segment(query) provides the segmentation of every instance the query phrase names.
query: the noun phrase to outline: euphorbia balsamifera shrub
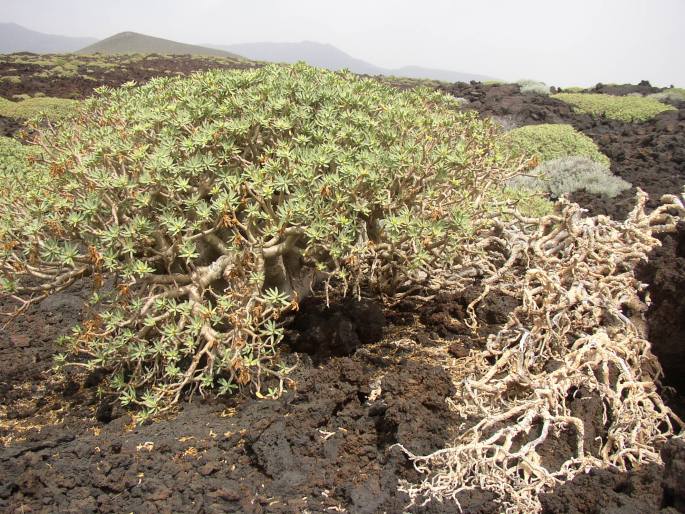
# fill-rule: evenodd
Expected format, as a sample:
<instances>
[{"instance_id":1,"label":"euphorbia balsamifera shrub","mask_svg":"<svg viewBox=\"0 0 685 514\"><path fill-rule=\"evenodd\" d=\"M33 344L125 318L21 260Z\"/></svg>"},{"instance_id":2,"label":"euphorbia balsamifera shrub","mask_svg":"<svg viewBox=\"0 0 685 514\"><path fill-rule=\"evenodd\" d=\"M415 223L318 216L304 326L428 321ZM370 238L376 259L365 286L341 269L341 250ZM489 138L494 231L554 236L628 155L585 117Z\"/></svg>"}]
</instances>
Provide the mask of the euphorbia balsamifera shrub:
<instances>
[{"instance_id":1,"label":"euphorbia balsamifera shrub","mask_svg":"<svg viewBox=\"0 0 685 514\"><path fill-rule=\"evenodd\" d=\"M94 315L65 340L68 351L57 360L111 371L109 382L124 403L143 406L143 416L173 404L185 392L213 390L223 393L248 385L259 395L278 394L284 383L284 370L277 356L283 317L318 282L331 287L360 288L393 295L440 287L440 277L431 270L447 268L459 258L459 245L475 231L497 199L497 185L516 171L491 123L461 110L449 96L426 90L400 92L378 82L300 65L270 66L254 71L212 71L185 78L160 78L143 85L99 90L72 121L36 128L41 157L29 172L50 177L40 194L28 197L17 206L4 206L0 234L5 293L29 303L89 275L97 289L93 295Z\"/></svg>"}]
</instances>

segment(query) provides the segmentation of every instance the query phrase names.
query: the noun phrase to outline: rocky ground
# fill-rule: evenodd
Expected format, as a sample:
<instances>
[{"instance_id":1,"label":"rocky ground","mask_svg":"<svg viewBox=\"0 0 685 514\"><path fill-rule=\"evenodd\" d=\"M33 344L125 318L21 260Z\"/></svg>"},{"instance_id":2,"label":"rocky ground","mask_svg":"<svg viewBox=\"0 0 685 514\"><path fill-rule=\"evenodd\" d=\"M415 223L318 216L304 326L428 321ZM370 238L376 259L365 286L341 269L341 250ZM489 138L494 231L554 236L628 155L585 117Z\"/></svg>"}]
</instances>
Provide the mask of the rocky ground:
<instances>
[{"instance_id":1,"label":"rocky ground","mask_svg":"<svg viewBox=\"0 0 685 514\"><path fill-rule=\"evenodd\" d=\"M0 96L10 99L15 95L26 95L33 96L37 93L50 97L77 99L83 99L91 95L94 89L101 86L116 87L131 81L143 83L154 77L186 75L193 72L216 68L229 69L244 69L259 66L257 62L227 59L186 56L166 56L153 54L133 56L79 56L72 62L72 58L61 55L39 55L27 53L20 53L0 58ZM5 77L19 77L19 80L1 80Z\"/></svg>"},{"instance_id":2,"label":"rocky ground","mask_svg":"<svg viewBox=\"0 0 685 514\"><path fill-rule=\"evenodd\" d=\"M278 400L261 400L240 396L224 401L195 398L181 406L180 411L157 422L135 427L128 412L98 393L101 374L59 376L51 372L55 336L64 333L83 316L83 301L90 292L86 283L46 300L0 333L0 510L10 512L346 512L358 513L402 512L408 498L397 490L398 480L418 480L418 476L395 442L419 454L444 448L457 421L444 400L452 390L451 378L439 363L455 363L470 350L481 347L488 332L496 330L513 306L504 298L489 298L476 312L485 325L482 335L473 337L463 323L466 305L480 293L475 289L440 297L418 308L407 304L388 311L371 302L337 304L333 311L324 312L320 303L308 302L291 324L285 358L300 363L293 377L297 386ZM514 124L570 123L592 137L612 160L612 171L649 192L654 206L660 194L680 191L685 183L685 107L646 123L633 125L601 121L573 113L565 104L546 97L520 95L518 87L459 84L448 89L453 95L469 99L471 108ZM541 498L546 513L685 512L685 445L673 442L663 448L664 468L654 466L625 473L594 469ZM683 414L685 385L682 342L685 338L685 226L676 236L668 236L639 274L649 285L653 303L648 313L651 340L666 372L664 396ZM622 217L631 206L632 192L613 202L582 194L574 198L592 212ZM486 493L460 497L464 513L496 513L499 508ZM43 89L50 96L89 94L76 79L71 86L29 85L18 94ZM588 420L601 418L591 400L579 402L577 414ZM458 512L456 505L432 503L413 512ZM16 132L16 123L0 119L1 132L10 135Z\"/></svg>"}]
</instances>

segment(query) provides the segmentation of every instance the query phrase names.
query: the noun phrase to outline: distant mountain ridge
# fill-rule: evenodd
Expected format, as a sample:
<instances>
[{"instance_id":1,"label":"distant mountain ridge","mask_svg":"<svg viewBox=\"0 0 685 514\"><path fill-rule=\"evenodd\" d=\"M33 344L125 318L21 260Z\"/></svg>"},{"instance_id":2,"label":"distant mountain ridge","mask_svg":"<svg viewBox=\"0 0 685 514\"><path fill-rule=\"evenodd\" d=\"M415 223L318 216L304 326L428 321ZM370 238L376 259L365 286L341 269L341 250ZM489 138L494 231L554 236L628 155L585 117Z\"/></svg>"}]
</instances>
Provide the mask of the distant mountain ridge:
<instances>
[{"instance_id":1,"label":"distant mountain ridge","mask_svg":"<svg viewBox=\"0 0 685 514\"><path fill-rule=\"evenodd\" d=\"M49 34L34 31L13 23L0 23L0 53L28 52L39 53L65 53L74 52L83 47L95 43L98 39L85 37L73 37Z\"/></svg>"},{"instance_id":2,"label":"distant mountain ridge","mask_svg":"<svg viewBox=\"0 0 685 514\"><path fill-rule=\"evenodd\" d=\"M261 42L255 43L245 43L229 45L205 45L211 47L237 53L251 59L270 62L293 63L300 61L304 61L313 66L336 70L347 68L356 73L375 75L381 73L382 68L353 57L348 54L329 44L325 44L309 41L282 43Z\"/></svg>"},{"instance_id":3,"label":"distant mountain ridge","mask_svg":"<svg viewBox=\"0 0 685 514\"><path fill-rule=\"evenodd\" d=\"M122 32L80 49L75 53L82 54L91 54L95 53L110 54L149 53L182 55L184 54L236 58L240 60L240 56L225 50L181 43L166 39L133 32Z\"/></svg>"},{"instance_id":4,"label":"distant mountain ridge","mask_svg":"<svg viewBox=\"0 0 685 514\"><path fill-rule=\"evenodd\" d=\"M285 43L264 42L227 45L192 45L129 31L119 33L99 41L94 38L87 38L60 36L40 33L20 26L14 23L0 23L0 53L9 53L25 51L37 53L63 53L74 52L80 54L100 53L105 54L149 53L178 55L185 54L224 57L239 59L244 58L262 61L290 63L304 61L311 65L333 70L348 69L355 73L369 75L379 75L429 79L453 82L485 81L493 78L484 75L439 69L426 68L419 66L407 66L395 69L383 68L354 57L331 45L308 41Z\"/></svg>"},{"instance_id":5,"label":"distant mountain ridge","mask_svg":"<svg viewBox=\"0 0 685 514\"><path fill-rule=\"evenodd\" d=\"M313 66L321 67L333 70L348 69L355 73L373 75L399 76L413 78L425 78L450 82L464 82L489 80L494 77L476 74L446 70L426 68L418 66L407 66L395 69L383 68L353 57L330 44L325 44L309 41L302 42L284 43L261 42L226 45L205 45L209 47L236 53L249 59L274 62L293 63L299 61L304 61Z\"/></svg>"}]
</instances>

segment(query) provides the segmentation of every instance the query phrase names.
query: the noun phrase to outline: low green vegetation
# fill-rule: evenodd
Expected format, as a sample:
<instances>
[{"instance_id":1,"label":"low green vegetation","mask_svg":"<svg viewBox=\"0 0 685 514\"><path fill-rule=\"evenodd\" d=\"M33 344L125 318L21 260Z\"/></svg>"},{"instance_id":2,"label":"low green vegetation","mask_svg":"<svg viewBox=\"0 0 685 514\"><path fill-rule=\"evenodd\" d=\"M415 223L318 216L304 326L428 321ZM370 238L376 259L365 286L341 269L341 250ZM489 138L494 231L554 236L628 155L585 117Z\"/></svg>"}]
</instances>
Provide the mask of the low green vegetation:
<instances>
[{"instance_id":1,"label":"low green vegetation","mask_svg":"<svg viewBox=\"0 0 685 514\"><path fill-rule=\"evenodd\" d=\"M32 98L28 98L15 102L0 97L0 115L13 118L30 119L43 113L48 119L59 119L69 116L75 112L80 104L80 101L60 98L44 97L37 96Z\"/></svg>"},{"instance_id":2,"label":"low green vegetation","mask_svg":"<svg viewBox=\"0 0 685 514\"><path fill-rule=\"evenodd\" d=\"M347 72L335 73L300 64L245 71L211 71L184 78L157 78L141 86L101 90L85 103L83 115L51 126L32 125L42 157L18 181L35 184L30 195L0 198L0 262L5 263L0 290L12 295L31 295L37 278L21 271L34 262L46 291L59 291L82 276L92 276L96 287L109 277L117 277L114 290L97 290L90 299L98 314L61 341L65 348L55 364L109 369L108 383L124 404L139 406L142 419L166 409L187 393L213 391L223 395L245 386L260 396L277 396L288 384L278 345L283 337L283 314L298 305L316 283L342 294L361 288L388 296L434 288L435 270L452 268L475 231L487 224L503 196L501 185L521 168L494 124L471 111L463 111L452 97L424 88L400 91L372 79L362 79Z\"/></svg>"},{"instance_id":3,"label":"low green vegetation","mask_svg":"<svg viewBox=\"0 0 685 514\"><path fill-rule=\"evenodd\" d=\"M610 163L609 158L602 153L592 139L576 130L571 125L563 124L542 124L516 128L506 133L506 137L514 152L519 155L526 155L535 156L541 163L547 161L570 156L585 156L596 162L608 167Z\"/></svg>"},{"instance_id":4,"label":"low green vegetation","mask_svg":"<svg viewBox=\"0 0 685 514\"><path fill-rule=\"evenodd\" d=\"M542 163L526 176L517 177L508 182L515 189L546 192L552 198L559 198L566 194L584 190L593 194L603 195L612 198L631 187L630 183L612 174L609 168L583 156L573 156L569 157L563 157Z\"/></svg>"},{"instance_id":5,"label":"low green vegetation","mask_svg":"<svg viewBox=\"0 0 685 514\"><path fill-rule=\"evenodd\" d=\"M517 179L512 179L512 181L508 181L508 187L504 188L503 197L519 211L524 216L536 218L542 217L550 214L554 212L554 203L548 199L546 192L541 188L537 189L520 187L515 181Z\"/></svg>"},{"instance_id":6,"label":"low green vegetation","mask_svg":"<svg viewBox=\"0 0 685 514\"><path fill-rule=\"evenodd\" d=\"M563 92L572 93L581 93L587 89L581 86L568 86L570 87L565 87L563 88Z\"/></svg>"},{"instance_id":7,"label":"low green vegetation","mask_svg":"<svg viewBox=\"0 0 685 514\"><path fill-rule=\"evenodd\" d=\"M0 77L0 82L5 82L17 84L22 82L22 80L20 76L14 75L6 75Z\"/></svg>"},{"instance_id":8,"label":"low green vegetation","mask_svg":"<svg viewBox=\"0 0 685 514\"><path fill-rule=\"evenodd\" d=\"M507 182L509 198L516 200L520 211L530 216L541 216L552 211L552 205L546 197L556 199L567 193L581 190L613 197L632 185L613 175L609 169L610 161L590 138L579 132L569 125L559 124L544 124L527 126L513 129L505 135L515 154L535 157L539 164L524 176L517 177Z\"/></svg>"},{"instance_id":9,"label":"low green vegetation","mask_svg":"<svg viewBox=\"0 0 685 514\"><path fill-rule=\"evenodd\" d=\"M559 93L551 96L573 106L577 112L593 115L626 122L644 122L665 111L674 110L673 106L667 105L653 98L637 96L618 96L603 94L565 93Z\"/></svg>"}]
</instances>

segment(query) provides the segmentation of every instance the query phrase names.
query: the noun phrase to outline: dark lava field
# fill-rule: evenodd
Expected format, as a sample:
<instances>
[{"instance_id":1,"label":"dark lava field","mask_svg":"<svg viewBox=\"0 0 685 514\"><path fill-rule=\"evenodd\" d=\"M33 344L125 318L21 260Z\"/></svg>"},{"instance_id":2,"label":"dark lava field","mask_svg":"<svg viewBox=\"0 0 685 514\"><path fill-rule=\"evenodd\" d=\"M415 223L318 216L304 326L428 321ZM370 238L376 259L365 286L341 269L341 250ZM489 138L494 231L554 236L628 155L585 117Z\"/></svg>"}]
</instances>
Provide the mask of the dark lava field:
<instances>
[{"instance_id":1,"label":"dark lava field","mask_svg":"<svg viewBox=\"0 0 685 514\"><path fill-rule=\"evenodd\" d=\"M277 401L238 395L226 400L193 399L182 403L177 412L137 427L130 413L107 397L97 395L103 374L69 374L60 378L51 372L55 338L81 319L89 289L86 282L49 298L0 332L0 510L7 512L113 512L276 513L313 512L402 513L409 499L397 490L398 480L418 481L419 476L395 442L420 454L444 448L458 419L445 402L453 387L449 376L434 360L442 352L454 359L483 346L488 333L496 332L513 306L507 298L488 298L477 310L483 333L473 337L464 324L467 305L482 292L479 288L442 296L418 308L401 304L388 310L370 301L342 301L327 311L317 299L304 303L288 330L287 358L299 364L292 378L297 385ZM649 193L652 208L663 194L680 192L685 184L685 103L644 123L623 123L576 113L566 104L545 96L521 94L517 85L456 84L441 87L445 92L470 101L466 107L518 126L545 123L568 123L592 138L611 160L613 173L631 182L634 188L611 200L582 192L571 197L591 214L605 214L621 220L633 206L636 186ZM661 450L665 465L641 468L625 473L594 469L541 498L546 513L625 513L674 512L685 507L685 443L673 441ZM650 341L665 371L662 395L676 412L685 416L685 225L674 235L668 235L637 273L648 286L652 304L647 313ZM99 85L117 86L130 80L143 81L161 74L183 74L213 66L201 59L159 57L119 67L115 72L90 77L40 78L40 65L26 65L19 83L0 82L0 97L41 92L48 96L81 99ZM460 499L464 513L496 513L499 509L488 494L471 493ZM601 422L600 406L579 400L577 416ZM18 137L21 120L0 117L0 134ZM658 91L643 85L596 89L611 94ZM413 512L458 512L456 505L433 502Z\"/></svg>"}]
</instances>

